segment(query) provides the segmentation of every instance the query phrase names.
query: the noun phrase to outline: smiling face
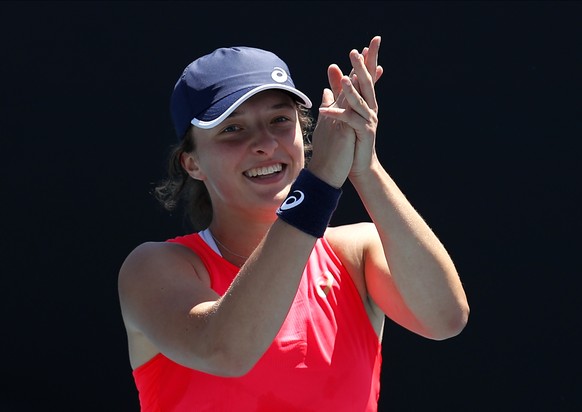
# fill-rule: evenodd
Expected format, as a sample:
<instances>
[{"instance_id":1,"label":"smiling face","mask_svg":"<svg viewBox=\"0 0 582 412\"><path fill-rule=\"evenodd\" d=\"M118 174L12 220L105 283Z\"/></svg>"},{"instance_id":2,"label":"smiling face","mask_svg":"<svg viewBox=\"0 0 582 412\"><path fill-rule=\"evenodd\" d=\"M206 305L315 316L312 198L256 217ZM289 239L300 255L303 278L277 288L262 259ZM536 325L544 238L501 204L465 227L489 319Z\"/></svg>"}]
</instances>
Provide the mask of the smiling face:
<instances>
[{"instance_id":1,"label":"smiling face","mask_svg":"<svg viewBox=\"0 0 582 412\"><path fill-rule=\"evenodd\" d=\"M252 97L240 106L224 121L212 129L194 129L195 152L182 154L182 165L192 178L203 181L209 192L215 215L224 212L230 213L238 211L242 213L256 212L272 214L288 193L289 188L304 164L304 153L303 138L298 116L296 105L291 97L282 91L268 90Z\"/></svg>"}]
</instances>

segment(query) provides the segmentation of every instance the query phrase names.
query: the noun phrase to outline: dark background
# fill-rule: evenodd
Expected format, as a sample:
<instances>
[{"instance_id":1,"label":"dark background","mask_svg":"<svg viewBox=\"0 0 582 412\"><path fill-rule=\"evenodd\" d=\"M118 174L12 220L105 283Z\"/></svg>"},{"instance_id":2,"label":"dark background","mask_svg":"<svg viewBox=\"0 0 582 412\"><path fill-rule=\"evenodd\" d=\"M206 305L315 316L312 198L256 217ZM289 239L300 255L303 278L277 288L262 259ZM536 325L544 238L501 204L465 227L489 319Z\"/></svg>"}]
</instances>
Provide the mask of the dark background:
<instances>
[{"instance_id":1,"label":"dark background","mask_svg":"<svg viewBox=\"0 0 582 412\"><path fill-rule=\"evenodd\" d=\"M381 58L386 73L377 86L381 120L377 146L383 164L446 245L462 277L472 310L468 326L458 337L442 342L427 341L390 323L386 326L380 411L578 410L582 406L579 351L580 277L580 139L582 135L582 6L577 2L46 2L0 2L0 138L2 196L1 243L1 361L0 411L138 411L138 403L127 356L126 339L118 307L116 278L120 266L131 249L146 240L163 240L186 231L181 216L164 213L149 193L153 183L163 177L169 145L175 143L168 107L170 91L183 68L195 58L220 46L249 45L272 50L288 62L296 84L319 106L327 65L334 62L349 72L348 51L366 46L373 35L382 35ZM367 218L348 184L333 224L347 223Z\"/></svg>"}]
</instances>

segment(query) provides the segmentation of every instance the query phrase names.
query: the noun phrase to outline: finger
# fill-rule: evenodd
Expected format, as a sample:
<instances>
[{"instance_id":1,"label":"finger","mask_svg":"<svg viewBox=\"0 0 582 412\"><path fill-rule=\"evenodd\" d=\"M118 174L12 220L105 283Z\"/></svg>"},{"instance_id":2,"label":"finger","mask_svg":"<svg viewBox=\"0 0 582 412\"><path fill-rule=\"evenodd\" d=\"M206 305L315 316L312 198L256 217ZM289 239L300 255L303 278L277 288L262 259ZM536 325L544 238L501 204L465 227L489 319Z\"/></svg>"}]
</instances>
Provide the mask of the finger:
<instances>
[{"instance_id":1,"label":"finger","mask_svg":"<svg viewBox=\"0 0 582 412\"><path fill-rule=\"evenodd\" d=\"M368 56L369 49L368 47L364 47L364 48L361 53L365 60L367 59L367 54Z\"/></svg>"},{"instance_id":2,"label":"finger","mask_svg":"<svg viewBox=\"0 0 582 412\"><path fill-rule=\"evenodd\" d=\"M371 75L375 84L379 78L377 75L377 62L380 40L382 39L378 36L376 36L370 41L371 51L370 53L370 47L364 47L361 54L364 58L364 61L368 71Z\"/></svg>"},{"instance_id":3,"label":"finger","mask_svg":"<svg viewBox=\"0 0 582 412\"><path fill-rule=\"evenodd\" d=\"M364 56L365 64L369 72L373 77L374 83L378 80L375 75L376 75L376 69L378 65L378 61L379 49L381 41L381 36L375 36L370 42L368 49L367 47L367 52Z\"/></svg>"},{"instance_id":4,"label":"finger","mask_svg":"<svg viewBox=\"0 0 582 412\"><path fill-rule=\"evenodd\" d=\"M376 36L370 41L370 46L373 46L371 55L370 52L370 47L364 47L361 54L364 58L364 61L369 73L371 74L375 83L378 79L375 77L377 62L380 40L381 40L380 36Z\"/></svg>"},{"instance_id":5,"label":"finger","mask_svg":"<svg viewBox=\"0 0 582 412\"><path fill-rule=\"evenodd\" d=\"M320 114L338 120L347 124L351 127L355 129L363 130L366 124L373 122L375 114L370 109L364 99L357 91L358 78L355 75L351 80L348 76L344 76L341 81L343 89L342 94L345 102L344 106L339 106L335 104L328 106L321 105L319 110Z\"/></svg>"},{"instance_id":6,"label":"finger","mask_svg":"<svg viewBox=\"0 0 582 412\"><path fill-rule=\"evenodd\" d=\"M345 124L353 129L357 134L364 133L370 129L369 125L374 124L376 121L372 112L372 117L364 118L353 110L344 109L333 106L318 109L321 116L326 117Z\"/></svg>"},{"instance_id":7,"label":"finger","mask_svg":"<svg viewBox=\"0 0 582 412\"><path fill-rule=\"evenodd\" d=\"M322 96L322 100L320 108L321 107L325 107L323 108L329 107L334 103L335 99L332 91L328 88L324 88Z\"/></svg>"},{"instance_id":8,"label":"finger","mask_svg":"<svg viewBox=\"0 0 582 412\"><path fill-rule=\"evenodd\" d=\"M367 118L369 115L370 108L364 97L358 92L359 82L359 77L355 76L352 80L347 77L342 78L342 90L345 97L347 103L352 110L363 118Z\"/></svg>"},{"instance_id":9,"label":"finger","mask_svg":"<svg viewBox=\"0 0 582 412\"><path fill-rule=\"evenodd\" d=\"M340 68L335 64L333 64L328 67L328 78L333 95L335 100L334 105L342 108L346 107L345 98L341 84L341 80L344 75ZM353 68L349 76L353 78L355 75L355 71Z\"/></svg>"},{"instance_id":10,"label":"finger","mask_svg":"<svg viewBox=\"0 0 582 412\"><path fill-rule=\"evenodd\" d=\"M354 49L350 54L350 58L359 82L357 89L356 89L367 104L366 110L369 106L372 110L377 110L374 87L374 80L364 61L364 57L356 51ZM376 67L374 67L374 78L376 73Z\"/></svg>"},{"instance_id":11,"label":"finger","mask_svg":"<svg viewBox=\"0 0 582 412\"><path fill-rule=\"evenodd\" d=\"M359 78L357 74L354 74L351 78L353 88L355 92L360 93L360 91Z\"/></svg>"},{"instance_id":12,"label":"finger","mask_svg":"<svg viewBox=\"0 0 582 412\"><path fill-rule=\"evenodd\" d=\"M328 76L329 85L333 94L334 98L337 99L340 94L342 90L341 83L341 78L343 77L343 73L339 67L335 64L331 64L328 68L327 72Z\"/></svg>"},{"instance_id":13,"label":"finger","mask_svg":"<svg viewBox=\"0 0 582 412\"><path fill-rule=\"evenodd\" d=\"M381 66L377 66L376 71L376 82L382 77L383 73L383 67Z\"/></svg>"}]
</instances>

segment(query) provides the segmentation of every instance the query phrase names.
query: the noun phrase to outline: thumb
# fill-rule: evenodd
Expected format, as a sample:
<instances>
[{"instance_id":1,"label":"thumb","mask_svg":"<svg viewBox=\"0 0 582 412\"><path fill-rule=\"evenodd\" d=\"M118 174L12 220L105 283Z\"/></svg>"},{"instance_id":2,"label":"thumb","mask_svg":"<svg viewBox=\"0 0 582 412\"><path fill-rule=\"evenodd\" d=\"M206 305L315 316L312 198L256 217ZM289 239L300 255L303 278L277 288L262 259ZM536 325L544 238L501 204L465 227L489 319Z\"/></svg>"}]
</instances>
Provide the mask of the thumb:
<instances>
[{"instance_id":1,"label":"thumb","mask_svg":"<svg viewBox=\"0 0 582 412\"><path fill-rule=\"evenodd\" d=\"M322 101L320 107L321 107L325 108L330 106L334 103L335 99L332 91L328 88L324 88L322 96Z\"/></svg>"}]
</instances>

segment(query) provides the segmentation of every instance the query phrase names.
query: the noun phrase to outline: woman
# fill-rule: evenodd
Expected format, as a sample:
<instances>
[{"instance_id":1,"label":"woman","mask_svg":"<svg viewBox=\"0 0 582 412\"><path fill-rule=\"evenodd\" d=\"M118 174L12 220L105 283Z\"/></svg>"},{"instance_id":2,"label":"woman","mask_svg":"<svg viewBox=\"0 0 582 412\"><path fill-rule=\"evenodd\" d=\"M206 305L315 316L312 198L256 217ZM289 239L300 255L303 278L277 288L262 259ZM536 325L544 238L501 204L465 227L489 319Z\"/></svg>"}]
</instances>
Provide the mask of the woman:
<instances>
[{"instance_id":1,"label":"woman","mask_svg":"<svg viewBox=\"0 0 582 412\"><path fill-rule=\"evenodd\" d=\"M310 126L305 115L312 102L294 86L287 65L271 52L245 47L219 49L190 63L180 78L172 95L172 115L181 144L174 154L174 175L188 177L184 182L172 180L164 187L172 193L187 193L196 232L164 242L148 242L136 248L124 262L119 275L120 302L128 335L130 359L143 411L244 410L372 411L377 409L381 355L380 345L385 315L417 334L433 339L446 339L461 332L468 318L468 303L454 266L444 247L416 212L381 165L375 152L378 109L374 87L383 70L377 63L380 38L375 36L361 54L353 49L349 55L353 70L345 76L336 64L328 66L329 89L324 89L318 123L314 131L312 154L306 167L304 137ZM346 178L352 182L373 222L328 228Z\"/></svg>"}]
</instances>

